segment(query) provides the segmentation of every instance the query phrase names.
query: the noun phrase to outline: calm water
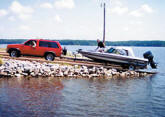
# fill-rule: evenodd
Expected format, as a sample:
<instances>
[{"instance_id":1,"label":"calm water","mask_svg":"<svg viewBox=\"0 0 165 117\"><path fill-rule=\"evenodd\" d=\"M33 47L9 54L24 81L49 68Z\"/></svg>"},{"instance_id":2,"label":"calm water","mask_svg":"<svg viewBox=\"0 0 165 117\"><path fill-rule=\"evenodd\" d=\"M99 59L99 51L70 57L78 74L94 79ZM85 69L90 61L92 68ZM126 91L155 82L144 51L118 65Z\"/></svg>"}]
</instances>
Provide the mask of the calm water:
<instances>
[{"instance_id":1,"label":"calm water","mask_svg":"<svg viewBox=\"0 0 165 117\"><path fill-rule=\"evenodd\" d=\"M144 48L134 47L135 55L141 57L143 53L147 50L151 50L155 56L156 61L159 63L158 74L152 77L147 77L139 79L125 79L99 80L77 79L65 79L61 80L53 78L46 79L40 78L22 79L18 78L8 79L0 79L0 117L26 117L30 116L37 117L85 117L103 117L101 116L107 117L111 116L120 117L161 117L165 116L165 60L164 62L165 54L165 48ZM68 49L74 51L78 49L78 48L89 49L95 48L96 47L72 46L67 46Z\"/></svg>"}]
</instances>

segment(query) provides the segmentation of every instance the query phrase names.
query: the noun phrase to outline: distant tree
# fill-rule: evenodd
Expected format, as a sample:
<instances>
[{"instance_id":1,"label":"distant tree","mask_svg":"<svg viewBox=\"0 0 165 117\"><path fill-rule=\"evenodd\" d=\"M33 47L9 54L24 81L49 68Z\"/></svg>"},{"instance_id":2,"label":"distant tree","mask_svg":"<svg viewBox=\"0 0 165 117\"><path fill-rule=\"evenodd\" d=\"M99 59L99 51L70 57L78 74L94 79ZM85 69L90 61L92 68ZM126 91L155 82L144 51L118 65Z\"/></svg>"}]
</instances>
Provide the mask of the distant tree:
<instances>
[{"instance_id":1,"label":"distant tree","mask_svg":"<svg viewBox=\"0 0 165 117\"><path fill-rule=\"evenodd\" d=\"M165 47L165 41L118 41L112 42L110 41L106 41L106 46L144 46L159 47ZM84 45L96 46L97 44L98 43L94 40L77 40L65 39L63 40L53 39L60 42L62 46L63 45L79 45L86 46ZM0 44L15 44L22 43L28 40L26 39L0 39Z\"/></svg>"}]
</instances>

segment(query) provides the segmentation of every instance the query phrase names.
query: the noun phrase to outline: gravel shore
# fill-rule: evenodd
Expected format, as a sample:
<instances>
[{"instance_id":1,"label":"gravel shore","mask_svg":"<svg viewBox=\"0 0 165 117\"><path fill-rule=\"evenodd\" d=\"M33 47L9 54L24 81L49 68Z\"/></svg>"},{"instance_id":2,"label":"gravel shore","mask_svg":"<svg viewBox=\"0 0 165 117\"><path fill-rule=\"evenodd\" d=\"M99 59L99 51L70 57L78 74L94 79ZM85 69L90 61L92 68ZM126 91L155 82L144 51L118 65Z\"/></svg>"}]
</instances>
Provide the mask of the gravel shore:
<instances>
[{"instance_id":1,"label":"gravel shore","mask_svg":"<svg viewBox=\"0 0 165 117\"><path fill-rule=\"evenodd\" d=\"M127 71L121 72L123 71L118 71L115 69L109 69L102 67L91 67L74 65L74 66L69 65L65 65L48 63L44 62L45 63L40 63L35 61L31 62L27 60L27 61L16 60L12 59L3 59L3 63L0 67L0 77L57 77L64 78L68 77L73 78L103 78L107 79L116 78L134 78L143 77L149 75L146 73L140 73L133 71Z\"/></svg>"}]
</instances>

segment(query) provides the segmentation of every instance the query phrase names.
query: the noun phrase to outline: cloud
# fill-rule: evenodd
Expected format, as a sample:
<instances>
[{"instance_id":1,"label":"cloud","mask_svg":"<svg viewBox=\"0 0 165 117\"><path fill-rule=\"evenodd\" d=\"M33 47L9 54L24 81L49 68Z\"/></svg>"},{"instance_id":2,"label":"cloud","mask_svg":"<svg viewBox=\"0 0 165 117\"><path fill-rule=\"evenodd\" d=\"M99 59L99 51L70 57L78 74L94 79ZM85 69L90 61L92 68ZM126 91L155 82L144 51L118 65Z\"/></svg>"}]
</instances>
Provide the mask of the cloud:
<instances>
[{"instance_id":1,"label":"cloud","mask_svg":"<svg viewBox=\"0 0 165 117\"><path fill-rule=\"evenodd\" d=\"M63 8L71 9L75 7L75 5L74 0L59 0L54 3L54 4L57 9L65 9Z\"/></svg>"},{"instance_id":2,"label":"cloud","mask_svg":"<svg viewBox=\"0 0 165 117\"><path fill-rule=\"evenodd\" d=\"M111 9L110 8L110 12L115 13L119 15L120 15L124 14L128 12L128 8L127 7L117 6L115 7Z\"/></svg>"},{"instance_id":3,"label":"cloud","mask_svg":"<svg viewBox=\"0 0 165 117\"><path fill-rule=\"evenodd\" d=\"M49 9L53 8L52 4L51 4L47 2L45 3L43 3L39 6L42 8L49 8Z\"/></svg>"},{"instance_id":4,"label":"cloud","mask_svg":"<svg viewBox=\"0 0 165 117\"><path fill-rule=\"evenodd\" d=\"M18 28L21 30L27 31L30 30L30 27L26 25L22 25Z\"/></svg>"},{"instance_id":5,"label":"cloud","mask_svg":"<svg viewBox=\"0 0 165 117\"><path fill-rule=\"evenodd\" d=\"M62 21L61 17L58 15L57 14L54 18L56 22L57 21L59 23L63 22Z\"/></svg>"},{"instance_id":6,"label":"cloud","mask_svg":"<svg viewBox=\"0 0 165 117\"><path fill-rule=\"evenodd\" d=\"M127 26L122 29L125 31L129 31L129 26L128 28Z\"/></svg>"},{"instance_id":7,"label":"cloud","mask_svg":"<svg viewBox=\"0 0 165 117\"><path fill-rule=\"evenodd\" d=\"M33 16L30 14L21 14L17 17L22 20L27 20L31 18Z\"/></svg>"},{"instance_id":8,"label":"cloud","mask_svg":"<svg viewBox=\"0 0 165 117\"><path fill-rule=\"evenodd\" d=\"M145 4L141 6L141 8L144 12L148 13L152 13L153 11L153 10L149 5Z\"/></svg>"},{"instance_id":9,"label":"cloud","mask_svg":"<svg viewBox=\"0 0 165 117\"><path fill-rule=\"evenodd\" d=\"M9 18L8 16L8 20L13 21L15 21L16 20L14 16L10 16Z\"/></svg>"},{"instance_id":10,"label":"cloud","mask_svg":"<svg viewBox=\"0 0 165 117\"><path fill-rule=\"evenodd\" d=\"M130 24L133 25L139 25L143 24L143 21L130 21Z\"/></svg>"},{"instance_id":11,"label":"cloud","mask_svg":"<svg viewBox=\"0 0 165 117\"><path fill-rule=\"evenodd\" d=\"M130 15L137 17L142 17L143 15L143 13L141 11L137 10L130 12Z\"/></svg>"},{"instance_id":12,"label":"cloud","mask_svg":"<svg viewBox=\"0 0 165 117\"><path fill-rule=\"evenodd\" d=\"M24 20L29 19L34 11L33 8L29 7L30 6L25 6L21 5L18 1L14 1L14 3L13 1L10 7L11 12L19 16L17 17L21 19Z\"/></svg>"},{"instance_id":13,"label":"cloud","mask_svg":"<svg viewBox=\"0 0 165 117\"><path fill-rule=\"evenodd\" d=\"M153 11L153 9L148 5L146 4L144 4L140 6L141 7L135 10L130 12L129 14L136 17L142 17L146 14L154 12Z\"/></svg>"},{"instance_id":14,"label":"cloud","mask_svg":"<svg viewBox=\"0 0 165 117\"><path fill-rule=\"evenodd\" d=\"M121 1L117 0L114 0L112 3L113 8L112 6L112 8L108 8L107 10L110 14L111 13L119 15L127 14L135 17L142 17L146 15L144 14L148 14L153 13L153 9L147 4L143 4L138 8L134 10L130 11L127 6L124 6Z\"/></svg>"},{"instance_id":15,"label":"cloud","mask_svg":"<svg viewBox=\"0 0 165 117\"><path fill-rule=\"evenodd\" d=\"M5 16L9 13L4 9L0 9L0 17Z\"/></svg>"},{"instance_id":16,"label":"cloud","mask_svg":"<svg viewBox=\"0 0 165 117\"><path fill-rule=\"evenodd\" d=\"M114 0L113 2L112 0L112 8L108 8L107 10L110 14L111 13L119 15L122 15L128 13L128 7L125 7L122 3L122 2L118 0Z\"/></svg>"},{"instance_id":17,"label":"cloud","mask_svg":"<svg viewBox=\"0 0 165 117\"><path fill-rule=\"evenodd\" d=\"M27 6L24 6L19 3L20 2L14 1L10 7L10 8L13 13L20 14L25 14L23 13L30 14L34 12L34 11L31 7Z\"/></svg>"},{"instance_id":18,"label":"cloud","mask_svg":"<svg viewBox=\"0 0 165 117\"><path fill-rule=\"evenodd\" d=\"M123 5L121 1L117 0L115 0L114 3L114 5L121 6Z\"/></svg>"}]
</instances>

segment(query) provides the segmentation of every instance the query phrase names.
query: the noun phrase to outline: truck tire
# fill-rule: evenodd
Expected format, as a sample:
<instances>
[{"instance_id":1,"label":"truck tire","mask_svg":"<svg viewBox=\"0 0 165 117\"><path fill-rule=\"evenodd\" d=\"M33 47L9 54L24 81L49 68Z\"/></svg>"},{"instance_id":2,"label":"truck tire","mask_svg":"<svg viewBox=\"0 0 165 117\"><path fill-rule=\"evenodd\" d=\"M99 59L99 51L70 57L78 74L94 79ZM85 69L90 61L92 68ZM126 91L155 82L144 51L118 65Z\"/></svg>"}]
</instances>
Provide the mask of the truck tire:
<instances>
[{"instance_id":1,"label":"truck tire","mask_svg":"<svg viewBox=\"0 0 165 117\"><path fill-rule=\"evenodd\" d=\"M53 61L55 57L54 54L50 53L48 53L45 55L45 59L49 61Z\"/></svg>"},{"instance_id":2,"label":"truck tire","mask_svg":"<svg viewBox=\"0 0 165 117\"><path fill-rule=\"evenodd\" d=\"M14 49L9 52L9 53L11 57L19 57L20 56L20 52L18 50L14 50Z\"/></svg>"}]
</instances>

